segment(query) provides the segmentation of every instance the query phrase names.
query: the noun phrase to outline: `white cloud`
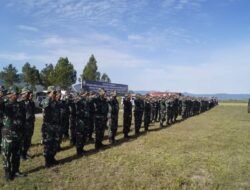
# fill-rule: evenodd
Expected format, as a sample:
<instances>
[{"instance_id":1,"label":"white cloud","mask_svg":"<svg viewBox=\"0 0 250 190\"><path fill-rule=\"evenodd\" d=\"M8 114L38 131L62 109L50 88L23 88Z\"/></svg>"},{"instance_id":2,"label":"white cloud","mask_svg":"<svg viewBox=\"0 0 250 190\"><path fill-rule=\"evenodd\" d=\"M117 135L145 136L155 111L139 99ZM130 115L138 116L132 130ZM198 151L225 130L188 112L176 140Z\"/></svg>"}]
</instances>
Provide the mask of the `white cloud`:
<instances>
[{"instance_id":1,"label":"white cloud","mask_svg":"<svg viewBox=\"0 0 250 190\"><path fill-rule=\"evenodd\" d=\"M206 93L216 93L220 92L227 93L249 93L248 82L249 84L250 77L249 73L250 69L250 63L248 56L250 50L250 46L242 44L233 48L226 48L222 50L218 50L213 52L211 58L208 60L204 60L202 64L174 65L175 64L170 65L160 66L158 68L150 67L142 69L138 75L130 80L137 80L137 83L131 84L132 88L135 89L166 90L183 92Z\"/></svg>"},{"instance_id":2,"label":"white cloud","mask_svg":"<svg viewBox=\"0 0 250 190\"><path fill-rule=\"evenodd\" d=\"M34 32L38 32L39 31L38 28L32 26L24 25L18 25L18 27L17 25L18 29L26 31Z\"/></svg>"}]
</instances>

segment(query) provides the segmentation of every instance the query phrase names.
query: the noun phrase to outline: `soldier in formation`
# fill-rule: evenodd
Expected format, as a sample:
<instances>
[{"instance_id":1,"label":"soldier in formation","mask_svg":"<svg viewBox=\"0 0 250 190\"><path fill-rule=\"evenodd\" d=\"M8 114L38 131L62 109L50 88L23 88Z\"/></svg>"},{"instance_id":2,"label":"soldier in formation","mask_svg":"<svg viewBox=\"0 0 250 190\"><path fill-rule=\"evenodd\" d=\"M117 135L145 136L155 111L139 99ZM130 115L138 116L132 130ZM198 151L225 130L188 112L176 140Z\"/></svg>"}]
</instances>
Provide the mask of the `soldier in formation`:
<instances>
[{"instance_id":1,"label":"soldier in formation","mask_svg":"<svg viewBox=\"0 0 250 190\"><path fill-rule=\"evenodd\" d=\"M54 86L49 86L47 90L47 97L42 101L41 106L43 110L43 121L41 130L42 134L42 143L44 148L43 154L45 159L45 167L51 167L59 163L55 158L56 154L60 149L61 139L70 137L70 144L75 146L77 155L80 156L84 155L84 147L88 141L91 142L94 140L92 136L95 131L95 148L98 150L103 147L103 140L106 127L109 131L108 135L110 144L115 144L115 139L118 127L119 105L117 98L117 92L113 91L109 96L103 89L99 89L98 94L84 91L79 94L67 94L63 97L60 90L59 92ZM35 113L35 106L32 97L32 91L27 88L23 88L18 99L19 91L14 85L8 89L7 94L3 86L0 89L0 126L2 135L1 138L1 149L3 157L3 161L6 180L11 180L15 177L24 175L19 171L20 161L20 156L25 160L30 157L27 153L30 147L32 136L34 131ZM123 132L125 138L129 138L129 134L132 120L132 110L134 109L135 136L138 136L144 119L144 130L148 131L151 123L160 121L160 128L175 123L179 116L183 119L197 115L212 108L218 104L217 99L213 98L197 98L185 96L173 95L158 97L136 95L133 109L132 102L132 98L129 93L123 101Z\"/></svg>"}]
</instances>

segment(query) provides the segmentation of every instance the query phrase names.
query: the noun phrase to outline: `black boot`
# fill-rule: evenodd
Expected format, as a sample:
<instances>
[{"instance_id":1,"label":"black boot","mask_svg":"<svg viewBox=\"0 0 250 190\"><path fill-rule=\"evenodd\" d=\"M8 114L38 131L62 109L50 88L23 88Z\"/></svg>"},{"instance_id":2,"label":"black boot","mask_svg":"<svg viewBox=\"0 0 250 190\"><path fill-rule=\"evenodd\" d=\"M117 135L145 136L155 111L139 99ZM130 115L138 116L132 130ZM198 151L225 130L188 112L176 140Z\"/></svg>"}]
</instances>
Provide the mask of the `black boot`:
<instances>
[{"instance_id":1,"label":"black boot","mask_svg":"<svg viewBox=\"0 0 250 190\"><path fill-rule=\"evenodd\" d=\"M52 165L58 165L59 163L60 162L54 159L56 158L52 157L51 156L51 161Z\"/></svg>"},{"instance_id":2,"label":"black boot","mask_svg":"<svg viewBox=\"0 0 250 190\"><path fill-rule=\"evenodd\" d=\"M45 156L45 167L48 168L52 166L52 164L50 156Z\"/></svg>"},{"instance_id":3,"label":"black boot","mask_svg":"<svg viewBox=\"0 0 250 190\"><path fill-rule=\"evenodd\" d=\"M7 182L13 180L13 176L12 176L10 171L8 171L10 170L6 168L5 171L5 179Z\"/></svg>"},{"instance_id":4,"label":"black boot","mask_svg":"<svg viewBox=\"0 0 250 190\"><path fill-rule=\"evenodd\" d=\"M77 148L77 154L78 156L82 156L84 153L83 148Z\"/></svg>"}]
</instances>

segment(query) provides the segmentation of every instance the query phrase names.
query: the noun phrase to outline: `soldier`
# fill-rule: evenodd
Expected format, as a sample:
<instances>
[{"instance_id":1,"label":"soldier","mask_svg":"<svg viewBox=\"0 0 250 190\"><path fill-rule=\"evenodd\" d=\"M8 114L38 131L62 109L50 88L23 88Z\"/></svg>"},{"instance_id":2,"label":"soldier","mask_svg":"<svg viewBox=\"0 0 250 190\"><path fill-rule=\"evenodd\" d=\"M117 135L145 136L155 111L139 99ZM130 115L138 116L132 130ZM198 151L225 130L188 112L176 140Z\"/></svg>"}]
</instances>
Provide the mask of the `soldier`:
<instances>
[{"instance_id":1,"label":"soldier","mask_svg":"<svg viewBox=\"0 0 250 190\"><path fill-rule=\"evenodd\" d=\"M123 128L124 138L129 138L129 135L128 134L130 130L132 119L132 108L131 97L129 93L124 99L123 102L124 109L123 116Z\"/></svg>"},{"instance_id":2,"label":"soldier","mask_svg":"<svg viewBox=\"0 0 250 190\"><path fill-rule=\"evenodd\" d=\"M27 154L27 153L31 145L31 142L34 131L35 113L35 105L33 100L32 99L32 92L29 88L25 87L26 88L23 88L21 93L22 95L22 99L25 111L25 115L24 130L23 142L22 146L22 150L21 155L23 160L28 160L26 159L31 157Z\"/></svg>"},{"instance_id":3,"label":"soldier","mask_svg":"<svg viewBox=\"0 0 250 190\"><path fill-rule=\"evenodd\" d=\"M63 139L68 139L69 137L69 101L66 95L61 100L61 119L62 131Z\"/></svg>"},{"instance_id":4,"label":"soldier","mask_svg":"<svg viewBox=\"0 0 250 190\"><path fill-rule=\"evenodd\" d=\"M170 97L166 100L166 104L167 118L167 124L170 125L173 121L173 101L172 97Z\"/></svg>"},{"instance_id":5,"label":"soldier","mask_svg":"<svg viewBox=\"0 0 250 190\"><path fill-rule=\"evenodd\" d=\"M160 103L160 127L163 127L164 125L164 123L166 119L166 102L164 98L161 98Z\"/></svg>"},{"instance_id":6,"label":"soldier","mask_svg":"<svg viewBox=\"0 0 250 190\"><path fill-rule=\"evenodd\" d=\"M94 111L95 117L94 116L95 128L96 138L95 143L95 147L97 150L103 147L102 141L103 141L107 118L108 106L105 97L105 92L103 89L99 89L99 96L93 99L94 103L95 113Z\"/></svg>"},{"instance_id":7,"label":"soldier","mask_svg":"<svg viewBox=\"0 0 250 190\"><path fill-rule=\"evenodd\" d=\"M83 93L82 93L81 97L77 100L76 105L76 131L75 129L76 137L76 147L77 155L81 156L84 153L83 148L87 140L88 130L88 129L89 109L87 101L87 92Z\"/></svg>"},{"instance_id":8,"label":"soldier","mask_svg":"<svg viewBox=\"0 0 250 190\"><path fill-rule=\"evenodd\" d=\"M57 103L59 110L60 115L59 122L60 120L59 125L59 138L58 151L62 150L61 149L61 145L63 136L63 122L64 118L63 117L65 116L64 111L65 113L64 108L61 98L62 98L62 95L60 90L57 90L56 95L56 99L55 99Z\"/></svg>"},{"instance_id":9,"label":"soldier","mask_svg":"<svg viewBox=\"0 0 250 190\"><path fill-rule=\"evenodd\" d=\"M4 109L4 98L6 90L5 90L4 86L0 86L0 152L1 150L1 142L2 136L1 132L3 125L3 121L4 111L3 113Z\"/></svg>"},{"instance_id":10,"label":"soldier","mask_svg":"<svg viewBox=\"0 0 250 190\"><path fill-rule=\"evenodd\" d=\"M150 98L148 97L146 97L144 101L144 127L145 131L148 131L148 128L150 123L151 109Z\"/></svg>"},{"instance_id":11,"label":"soldier","mask_svg":"<svg viewBox=\"0 0 250 190\"><path fill-rule=\"evenodd\" d=\"M76 126L76 104L74 99L72 95L70 93L69 98L68 104L69 108L69 121L70 137L70 143L71 145L75 145L76 141L76 136L75 132Z\"/></svg>"},{"instance_id":12,"label":"soldier","mask_svg":"<svg viewBox=\"0 0 250 190\"><path fill-rule=\"evenodd\" d=\"M114 90L111 95L111 97L109 103L111 107L111 124L109 130L109 140L111 144L114 144L115 142L115 137L117 132L118 124L119 108L119 103L116 97L117 97L117 92Z\"/></svg>"},{"instance_id":13,"label":"soldier","mask_svg":"<svg viewBox=\"0 0 250 190\"><path fill-rule=\"evenodd\" d=\"M93 101L95 97L95 96L94 92L90 92L90 94L88 98L89 110L90 111L89 114L90 114L89 117L88 125L89 129L88 134L88 139L91 143L91 141L93 142L94 140L92 136L93 135L94 127L94 114L95 110L94 105L94 101Z\"/></svg>"},{"instance_id":14,"label":"soldier","mask_svg":"<svg viewBox=\"0 0 250 190\"><path fill-rule=\"evenodd\" d=\"M137 95L134 101L135 106L134 110L134 114L135 130L135 135L138 135L141 127L142 122L142 118L144 109L144 106L142 98L141 99L140 95Z\"/></svg>"},{"instance_id":15,"label":"soldier","mask_svg":"<svg viewBox=\"0 0 250 190\"><path fill-rule=\"evenodd\" d=\"M23 133L23 128L25 117L24 112L25 114L24 108L22 103L17 101L18 94L18 90L16 86L11 86L8 91L7 97L4 104L4 115L2 133L2 148L3 162L5 174L5 177L6 181L12 180L17 176L23 176L23 174L19 171L20 161L20 157L21 145Z\"/></svg>"},{"instance_id":16,"label":"soldier","mask_svg":"<svg viewBox=\"0 0 250 190\"><path fill-rule=\"evenodd\" d=\"M56 100L56 93L57 93L54 86L49 86L47 92L47 98L43 100L42 104L43 112L42 136L42 139L44 147L45 167L50 167L59 163L55 158L59 145L60 139L60 108Z\"/></svg>"},{"instance_id":17,"label":"soldier","mask_svg":"<svg viewBox=\"0 0 250 190\"><path fill-rule=\"evenodd\" d=\"M159 122L159 116L160 112L159 114L160 110L160 102L159 98L160 97L156 98L156 108L155 119L153 119L157 122Z\"/></svg>"},{"instance_id":18,"label":"soldier","mask_svg":"<svg viewBox=\"0 0 250 190\"><path fill-rule=\"evenodd\" d=\"M173 121L176 122L179 112L179 100L177 96L175 96L173 102Z\"/></svg>"}]
</instances>

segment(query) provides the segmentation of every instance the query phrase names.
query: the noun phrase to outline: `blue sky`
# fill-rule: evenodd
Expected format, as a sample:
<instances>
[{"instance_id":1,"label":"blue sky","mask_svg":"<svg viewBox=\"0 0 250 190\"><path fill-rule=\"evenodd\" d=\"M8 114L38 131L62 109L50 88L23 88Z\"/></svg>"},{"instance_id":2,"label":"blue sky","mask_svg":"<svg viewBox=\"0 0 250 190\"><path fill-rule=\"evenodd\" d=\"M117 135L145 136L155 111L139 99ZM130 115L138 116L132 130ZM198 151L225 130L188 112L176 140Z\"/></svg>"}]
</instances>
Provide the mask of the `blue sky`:
<instances>
[{"instance_id":1,"label":"blue sky","mask_svg":"<svg viewBox=\"0 0 250 190\"><path fill-rule=\"evenodd\" d=\"M233 93L250 93L249 83L250 75L250 0L101 0L0 0L0 7L0 64L1 68L11 63L17 67L20 72L23 63L28 62L40 69L47 63L56 63L59 57L68 57L80 75L91 54L94 54L98 62L99 70L108 74L113 82L128 84L131 90L147 90L174 91L200 93L214 93L218 92Z\"/></svg>"}]
</instances>

